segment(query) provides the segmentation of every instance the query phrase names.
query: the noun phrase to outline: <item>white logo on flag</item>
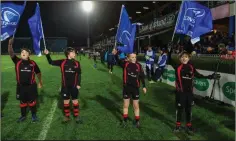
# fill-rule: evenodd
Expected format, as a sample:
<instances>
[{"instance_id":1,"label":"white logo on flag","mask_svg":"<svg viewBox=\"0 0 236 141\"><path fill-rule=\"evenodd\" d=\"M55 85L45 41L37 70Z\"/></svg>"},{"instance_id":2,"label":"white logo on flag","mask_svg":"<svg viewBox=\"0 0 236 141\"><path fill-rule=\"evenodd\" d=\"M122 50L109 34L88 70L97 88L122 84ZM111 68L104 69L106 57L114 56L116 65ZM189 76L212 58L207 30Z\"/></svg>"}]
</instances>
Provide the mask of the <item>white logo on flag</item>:
<instances>
[{"instance_id":1,"label":"white logo on flag","mask_svg":"<svg viewBox=\"0 0 236 141\"><path fill-rule=\"evenodd\" d=\"M193 29L195 25L196 21L197 18L205 16L205 11L204 9L194 8L187 8L187 10L185 10L185 12L181 26L182 32L186 31L186 26L185 28L186 24L188 27L188 25L192 27L191 29L187 29L189 30ZM193 31L190 31L186 34L189 35L191 37L192 37Z\"/></svg>"},{"instance_id":2,"label":"white logo on flag","mask_svg":"<svg viewBox=\"0 0 236 141\"><path fill-rule=\"evenodd\" d=\"M18 21L20 18L20 13L19 13L13 9L9 7L3 7L1 10L1 18L2 28L4 28L8 25L12 25L16 26Z\"/></svg>"},{"instance_id":3,"label":"white logo on flag","mask_svg":"<svg viewBox=\"0 0 236 141\"><path fill-rule=\"evenodd\" d=\"M126 37L124 39L128 40L128 43L131 37L131 34L126 30L124 30L121 35L119 41L119 42L124 43L124 41L122 39L123 35L124 36ZM123 45L126 46L128 45Z\"/></svg>"}]
</instances>

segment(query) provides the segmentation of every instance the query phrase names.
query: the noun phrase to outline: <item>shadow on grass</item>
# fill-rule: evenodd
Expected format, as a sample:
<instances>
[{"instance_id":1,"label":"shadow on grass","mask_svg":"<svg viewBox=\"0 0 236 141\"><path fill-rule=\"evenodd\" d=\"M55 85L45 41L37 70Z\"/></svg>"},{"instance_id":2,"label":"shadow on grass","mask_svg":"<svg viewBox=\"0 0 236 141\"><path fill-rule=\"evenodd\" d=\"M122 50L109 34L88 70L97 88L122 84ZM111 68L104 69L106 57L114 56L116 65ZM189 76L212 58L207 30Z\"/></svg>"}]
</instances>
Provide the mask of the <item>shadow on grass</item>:
<instances>
[{"instance_id":1,"label":"shadow on grass","mask_svg":"<svg viewBox=\"0 0 236 141\"><path fill-rule=\"evenodd\" d=\"M37 98L37 108L40 108L40 105L44 103L44 96L48 94L43 90L42 89L39 93L38 97Z\"/></svg>"},{"instance_id":2,"label":"shadow on grass","mask_svg":"<svg viewBox=\"0 0 236 141\"><path fill-rule=\"evenodd\" d=\"M121 92L120 96L116 93L112 91L110 91L109 94L114 98L116 102L120 102L123 101L122 94Z\"/></svg>"},{"instance_id":3,"label":"shadow on grass","mask_svg":"<svg viewBox=\"0 0 236 141\"><path fill-rule=\"evenodd\" d=\"M235 131L235 120L226 120L219 123L222 124L227 128L233 131L234 133Z\"/></svg>"},{"instance_id":4,"label":"shadow on grass","mask_svg":"<svg viewBox=\"0 0 236 141\"><path fill-rule=\"evenodd\" d=\"M111 78L112 84L117 86L117 87L122 89L123 87L123 85L122 76L119 77L113 74L111 74Z\"/></svg>"},{"instance_id":5,"label":"shadow on grass","mask_svg":"<svg viewBox=\"0 0 236 141\"><path fill-rule=\"evenodd\" d=\"M231 105L230 107L226 105L220 105L216 103L213 101L211 102L206 100L199 97L195 97L195 102L197 106L201 107L210 111L216 114L222 115L226 116L232 120L236 121L235 120L235 107L234 109Z\"/></svg>"},{"instance_id":6,"label":"shadow on grass","mask_svg":"<svg viewBox=\"0 0 236 141\"><path fill-rule=\"evenodd\" d=\"M99 68L96 70L103 72L107 72L108 74L108 70L107 70L103 68Z\"/></svg>"},{"instance_id":7,"label":"shadow on grass","mask_svg":"<svg viewBox=\"0 0 236 141\"><path fill-rule=\"evenodd\" d=\"M115 116L117 120L121 121L121 117L122 113L119 108L119 107L116 103L115 101L109 99L99 95L98 94L95 98L96 101L99 102L102 106L108 110Z\"/></svg>"},{"instance_id":8,"label":"shadow on grass","mask_svg":"<svg viewBox=\"0 0 236 141\"><path fill-rule=\"evenodd\" d=\"M216 130L218 125L211 125L206 121L209 119L205 119L204 116L194 115L193 116L192 121L193 125L196 129L196 133L194 134L199 134L204 137L211 140L224 140L228 139L233 140L233 137L232 139L227 135L224 133L218 131L220 130ZM171 125L167 122L168 123L164 122L168 125L174 127L175 121L174 122L175 114L175 101L174 94L170 93L160 94L161 93L153 95L155 98L157 103L161 105L165 105L167 106L163 106L164 110L165 111L169 114L167 115L172 115L173 118L172 125ZM210 104L207 104L206 101L203 100L197 101L197 99L195 96L196 105L197 105L205 109L210 110L220 115L220 114L225 115L224 109L222 106L219 111L217 107ZM153 88L153 91L167 91L163 88ZM142 107L146 110L143 111L149 111L149 113L153 112L155 112L147 109L148 108ZM234 115L231 113L232 118L231 116L232 121L234 121ZM161 115L158 115L161 117L156 117L159 119L163 120L163 116L162 118ZM195 106L194 106L191 108L195 108ZM184 121L184 118L181 120ZM170 92L169 89L168 92Z\"/></svg>"},{"instance_id":9,"label":"shadow on grass","mask_svg":"<svg viewBox=\"0 0 236 141\"><path fill-rule=\"evenodd\" d=\"M169 126L171 130L174 129L175 125L175 121L172 120L166 116L163 116L165 115L159 113L148 106L146 105L149 105L153 107L157 107L153 105L151 105L148 103L146 103L140 102L140 110L145 113L149 115L149 116L155 120L155 119L158 120L159 120L165 124L165 125L162 125L164 126L167 125L165 126ZM180 133L175 135L177 136L177 137L182 140L187 140L191 139L187 136L188 135L184 133ZM147 128L146 127L142 127L140 131L142 132L143 128Z\"/></svg>"},{"instance_id":10,"label":"shadow on grass","mask_svg":"<svg viewBox=\"0 0 236 141\"><path fill-rule=\"evenodd\" d=\"M3 108L4 110L6 103L7 105L9 94L11 93L8 91L4 92L1 94L1 111L3 111Z\"/></svg>"},{"instance_id":11,"label":"shadow on grass","mask_svg":"<svg viewBox=\"0 0 236 141\"><path fill-rule=\"evenodd\" d=\"M81 104L80 109L86 110L84 109L88 109L88 104L86 99L82 97L80 99L81 103L80 101L80 106Z\"/></svg>"},{"instance_id":12,"label":"shadow on grass","mask_svg":"<svg viewBox=\"0 0 236 141\"><path fill-rule=\"evenodd\" d=\"M234 140L235 138L236 137L231 138L226 134L219 132L218 128L221 128L214 125L209 125L209 123L205 122L208 120L206 119L205 118L206 121L203 120L204 117L198 118L200 117L193 116L193 117L192 121L196 129L196 134L201 134L201 135L206 137L209 140Z\"/></svg>"}]
</instances>

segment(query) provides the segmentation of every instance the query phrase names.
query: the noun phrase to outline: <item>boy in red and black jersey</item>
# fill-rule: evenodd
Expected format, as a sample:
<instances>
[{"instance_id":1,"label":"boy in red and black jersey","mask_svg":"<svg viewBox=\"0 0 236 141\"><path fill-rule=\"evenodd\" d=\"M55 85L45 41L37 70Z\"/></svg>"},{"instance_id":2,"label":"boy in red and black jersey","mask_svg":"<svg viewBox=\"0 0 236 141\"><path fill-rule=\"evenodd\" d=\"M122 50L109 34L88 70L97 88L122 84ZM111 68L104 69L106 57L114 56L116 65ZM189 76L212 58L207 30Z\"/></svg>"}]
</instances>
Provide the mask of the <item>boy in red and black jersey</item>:
<instances>
[{"instance_id":1,"label":"boy in red and black jersey","mask_svg":"<svg viewBox=\"0 0 236 141\"><path fill-rule=\"evenodd\" d=\"M132 53L130 55L129 53L127 60L123 62L123 97L124 101L123 110L123 123L122 121L123 126L125 126L127 125L128 113L128 109L130 101L130 98L134 99L133 100L133 104L135 117L135 124L138 129L140 125L139 118L140 120L140 116L139 111L140 113L139 106L139 94L140 82L141 80L144 94L146 94L145 80L144 79L145 77L144 72L140 63L136 62L136 54Z\"/></svg>"},{"instance_id":2,"label":"boy in red and black jersey","mask_svg":"<svg viewBox=\"0 0 236 141\"><path fill-rule=\"evenodd\" d=\"M182 52L179 57L180 57L180 62L182 63L175 68L176 76L176 83L175 81L176 87L176 108L177 106L176 115L176 119L177 119L176 123L176 127L174 130L174 132L179 132L181 129L181 125L182 113L185 108L186 122L186 131L191 134L193 134L193 130L191 121L193 100L193 88L194 82L193 80L195 77L200 78L215 79L219 79L221 75L213 73L212 75L206 76L203 75L199 73L198 72L193 65L189 62L190 58L190 54L187 52Z\"/></svg>"},{"instance_id":3,"label":"boy in red and black jersey","mask_svg":"<svg viewBox=\"0 0 236 141\"><path fill-rule=\"evenodd\" d=\"M58 60L52 60L51 58L48 50L43 51L46 55L48 61L50 65L58 66L61 68L62 80L61 93L64 100L64 109L65 117L64 121L66 122L70 120L70 97L72 100L73 106L74 110L73 108L74 117L76 118L76 122L79 123L80 123L81 120L79 118L79 106L78 97L79 91L81 84L81 67L79 62L75 60L75 49L74 49L70 47L65 50L65 56L67 57L66 59Z\"/></svg>"},{"instance_id":4,"label":"boy in red and black jersey","mask_svg":"<svg viewBox=\"0 0 236 141\"><path fill-rule=\"evenodd\" d=\"M30 60L30 50L26 48L21 49L21 58L18 58L14 53L12 46L13 42L13 38L11 38L10 40L9 38L8 50L9 54L15 65L16 77L17 84L16 97L20 102L21 112L21 116L18 120L18 122L23 122L26 118L26 110L28 106L30 107L32 115L32 121L35 122L37 121L36 110L36 101L38 93L37 90L37 84L35 79L35 75L36 73L39 81L38 87L41 88L42 86L41 72L37 64L32 60Z\"/></svg>"}]
</instances>

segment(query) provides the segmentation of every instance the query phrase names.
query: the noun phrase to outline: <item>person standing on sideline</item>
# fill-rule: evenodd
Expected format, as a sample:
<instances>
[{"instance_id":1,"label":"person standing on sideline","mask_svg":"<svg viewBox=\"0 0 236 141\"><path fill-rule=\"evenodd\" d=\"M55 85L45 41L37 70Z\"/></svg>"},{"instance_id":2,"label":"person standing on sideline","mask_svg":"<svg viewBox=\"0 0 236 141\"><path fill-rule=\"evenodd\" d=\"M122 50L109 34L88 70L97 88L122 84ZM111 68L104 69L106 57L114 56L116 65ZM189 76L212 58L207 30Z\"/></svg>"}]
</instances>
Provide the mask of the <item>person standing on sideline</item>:
<instances>
[{"instance_id":1,"label":"person standing on sideline","mask_svg":"<svg viewBox=\"0 0 236 141\"><path fill-rule=\"evenodd\" d=\"M103 48L100 52L100 56L101 62L103 65L105 61L105 50Z\"/></svg>"},{"instance_id":2,"label":"person standing on sideline","mask_svg":"<svg viewBox=\"0 0 236 141\"><path fill-rule=\"evenodd\" d=\"M114 48L112 51L113 52L108 53L107 56L107 64L109 72L111 75L113 72L113 65L114 65L116 60L115 57L116 52Z\"/></svg>"},{"instance_id":3,"label":"person standing on sideline","mask_svg":"<svg viewBox=\"0 0 236 141\"><path fill-rule=\"evenodd\" d=\"M183 111L185 112L186 127L185 129L188 134L193 134L194 130L192 126L192 105L194 104L193 97L193 89L194 83L193 79L196 78L216 79L220 79L220 75L215 73L211 74L212 75L205 76L199 73L193 65L189 62L190 60L190 55L188 52L184 51L185 52L180 53L179 57L180 63L176 68L175 66L176 79L175 83L176 91L175 95L176 107L176 127L174 128L174 132L179 132L182 130L181 125L181 123Z\"/></svg>"},{"instance_id":4,"label":"person standing on sideline","mask_svg":"<svg viewBox=\"0 0 236 141\"><path fill-rule=\"evenodd\" d=\"M151 81L154 75L154 63L156 56L155 52L153 51L151 46L149 46L148 49L145 54L146 64L146 74L149 82Z\"/></svg>"},{"instance_id":5,"label":"person standing on sideline","mask_svg":"<svg viewBox=\"0 0 236 141\"><path fill-rule=\"evenodd\" d=\"M159 57L156 68L155 73L155 74L153 79L154 80L149 83L154 83L158 81L159 79L161 83L162 81L161 76L163 73L166 65L167 59L168 58L167 55L167 50L164 48L160 51L161 55Z\"/></svg>"}]
</instances>

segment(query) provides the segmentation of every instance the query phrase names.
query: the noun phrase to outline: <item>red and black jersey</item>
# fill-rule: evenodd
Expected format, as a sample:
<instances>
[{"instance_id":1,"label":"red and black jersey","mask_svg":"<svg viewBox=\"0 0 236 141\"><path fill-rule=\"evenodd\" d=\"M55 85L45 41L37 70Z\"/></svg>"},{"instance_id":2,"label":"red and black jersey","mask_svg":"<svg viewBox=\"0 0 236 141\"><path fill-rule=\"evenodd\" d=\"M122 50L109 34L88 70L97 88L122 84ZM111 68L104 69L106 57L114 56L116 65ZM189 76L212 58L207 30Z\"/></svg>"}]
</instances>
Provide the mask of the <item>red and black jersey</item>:
<instances>
[{"instance_id":1,"label":"red and black jersey","mask_svg":"<svg viewBox=\"0 0 236 141\"><path fill-rule=\"evenodd\" d=\"M35 74L41 73L40 72L40 70L37 64L32 60L25 60L18 58L15 54L14 57L12 57L13 62L15 63L16 79L18 84L23 85L28 85L35 84L36 82L35 78Z\"/></svg>"},{"instance_id":2,"label":"red and black jersey","mask_svg":"<svg viewBox=\"0 0 236 141\"><path fill-rule=\"evenodd\" d=\"M194 77L201 78L208 78L208 76L205 76L199 73L198 72L192 64L188 63L189 64L181 64L176 67L176 72L175 70L176 76L176 81L175 86L176 84L176 90L179 92L188 92L192 93L192 91L193 93Z\"/></svg>"},{"instance_id":3,"label":"red and black jersey","mask_svg":"<svg viewBox=\"0 0 236 141\"><path fill-rule=\"evenodd\" d=\"M123 69L123 84L125 85L129 85L139 88L140 86L140 79L142 82L143 87L145 87L145 82L144 78L145 78L144 72L140 63L136 62L138 63L132 63L125 61L124 60Z\"/></svg>"},{"instance_id":4,"label":"red and black jersey","mask_svg":"<svg viewBox=\"0 0 236 141\"><path fill-rule=\"evenodd\" d=\"M50 56L49 54L47 55L46 56L49 63L50 64L55 66L59 66L61 68L62 78L62 85L65 87L76 87L78 84L80 87L81 83L81 70L80 63L77 61L73 59L67 59L57 60L53 61Z\"/></svg>"}]
</instances>

